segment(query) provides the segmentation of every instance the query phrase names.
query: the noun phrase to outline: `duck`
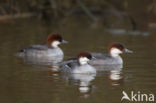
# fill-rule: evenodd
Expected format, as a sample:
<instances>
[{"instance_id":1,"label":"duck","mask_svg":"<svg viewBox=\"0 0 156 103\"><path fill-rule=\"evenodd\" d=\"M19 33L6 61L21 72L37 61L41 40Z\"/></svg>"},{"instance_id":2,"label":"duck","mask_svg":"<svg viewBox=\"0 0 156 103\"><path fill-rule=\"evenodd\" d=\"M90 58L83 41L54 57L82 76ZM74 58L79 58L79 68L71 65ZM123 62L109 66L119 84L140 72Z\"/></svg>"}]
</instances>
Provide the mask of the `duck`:
<instances>
[{"instance_id":1,"label":"duck","mask_svg":"<svg viewBox=\"0 0 156 103\"><path fill-rule=\"evenodd\" d=\"M119 64L123 64L123 60L121 56L120 55L120 54L125 53L132 53L134 52L126 48L120 43L112 43L109 45L108 52L109 50L108 54L100 52L93 52L90 54L96 58L97 59L90 60L89 63L91 65L108 65Z\"/></svg>"},{"instance_id":2,"label":"duck","mask_svg":"<svg viewBox=\"0 0 156 103\"><path fill-rule=\"evenodd\" d=\"M45 59L53 58L57 59L57 57L61 57L61 59L64 55L63 51L62 50L59 46L60 44L64 44L69 43L61 38L63 37L57 33L54 34L52 34L48 35L47 39L46 44L40 44L32 45L20 50L17 54L16 52L16 56L20 57L24 57L35 58L35 59L37 58L42 59L43 57L43 59L47 58Z\"/></svg>"},{"instance_id":3,"label":"duck","mask_svg":"<svg viewBox=\"0 0 156 103\"><path fill-rule=\"evenodd\" d=\"M96 69L88 63L92 58L92 55L90 53L86 52L80 52L77 56L77 58L73 58L69 59L66 61L65 61L60 65L63 65L61 70L64 72L72 73L77 74L89 74L96 73Z\"/></svg>"}]
</instances>

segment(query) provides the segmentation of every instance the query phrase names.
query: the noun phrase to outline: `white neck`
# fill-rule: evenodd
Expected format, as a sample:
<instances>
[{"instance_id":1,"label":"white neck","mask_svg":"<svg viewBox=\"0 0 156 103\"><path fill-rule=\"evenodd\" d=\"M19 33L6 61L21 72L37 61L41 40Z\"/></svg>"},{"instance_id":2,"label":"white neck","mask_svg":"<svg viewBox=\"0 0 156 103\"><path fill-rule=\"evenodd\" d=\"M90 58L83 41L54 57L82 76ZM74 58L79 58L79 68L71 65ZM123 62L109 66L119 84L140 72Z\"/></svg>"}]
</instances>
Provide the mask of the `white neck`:
<instances>
[{"instance_id":1,"label":"white neck","mask_svg":"<svg viewBox=\"0 0 156 103\"><path fill-rule=\"evenodd\" d=\"M88 64L89 59L86 57L80 57L79 60L80 65L83 65Z\"/></svg>"},{"instance_id":2,"label":"white neck","mask_svg":"<svg viewBox=\"0 0 156 103\"><path fill-rule=\"evenodd\" d=\"M53 41L51 44L52 47L57 48L59 47L57 46L61 43L58 41Z\"/></svg>"},{"instance_id":3,"label":"white neck","mask_svg":"<svg viewBox=\"0 0 156 103\"><path fill-rule=\"evenodd\" d=\"M111 48L110 53L111 56L114 57L118 57L119 55L120 53L121 55L122 51L116 48Z\"/></svg>"}]
</instances>

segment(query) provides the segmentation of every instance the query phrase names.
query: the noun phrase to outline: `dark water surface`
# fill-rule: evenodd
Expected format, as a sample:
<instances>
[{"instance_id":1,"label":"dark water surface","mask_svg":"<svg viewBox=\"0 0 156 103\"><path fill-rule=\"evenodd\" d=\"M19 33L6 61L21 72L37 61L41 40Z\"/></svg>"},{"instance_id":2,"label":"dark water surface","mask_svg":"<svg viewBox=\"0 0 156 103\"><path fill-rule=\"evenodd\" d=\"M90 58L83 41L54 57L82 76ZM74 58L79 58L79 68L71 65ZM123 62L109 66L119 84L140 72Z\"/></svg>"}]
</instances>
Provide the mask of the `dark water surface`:
<instances>
[{"instance_id":1,"label":"dark water surface","mask_svg":"<svg viewBox=\"0 0 156 103\"><path fill-rule=\"evenodd\" d=\"M89 22L79 21L74 19L58 25L52 24L46 24L40 21L31 19L18 20L0 24L0 66L0 102L3 103L120 103L122 95L122 91L128 92L128 96L132 90L133 91L149 94L152 93L156 95L156 54L156 38L154 29L146 30L143 32L141 31L139 34L126 32L120 34L120 30L115 32L118 34L114 34L114 30L107 30L100 26L90 26ZM23 60L13 56L17 51L29 45L36 44L41 44L45 42L47 35L52 32L59 32L63 36L65 40L69 41L69 44L61 46L65 54L65 59L76 55L80 51L92 51L107 52L107 46L112 42L119 42L123 43L127 47L135 52L132 54L123 54L124 64L122 69L115 67L119 70L100 71L95 75L66 75L63 73L53 73L50 67L46 66L32 65L25 62ZM123 100L126 102L128 100Z\"/></svg>"}]
</instances>

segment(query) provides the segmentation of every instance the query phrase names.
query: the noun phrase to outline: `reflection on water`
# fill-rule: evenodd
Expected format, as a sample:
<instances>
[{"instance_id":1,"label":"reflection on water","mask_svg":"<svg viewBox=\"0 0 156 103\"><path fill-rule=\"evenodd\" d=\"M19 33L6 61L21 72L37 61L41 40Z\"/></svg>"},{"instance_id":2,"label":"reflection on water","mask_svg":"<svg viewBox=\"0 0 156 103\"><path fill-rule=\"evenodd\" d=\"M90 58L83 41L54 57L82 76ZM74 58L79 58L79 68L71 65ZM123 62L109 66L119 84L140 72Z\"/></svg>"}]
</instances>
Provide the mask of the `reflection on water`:
<instances>
[{"instance_id":1,"label":"reflection on water","mask_svg":"<svg viewBox=\"0 0 156 103\"><path fill-rule=\"evenodd\" d=\"M82 97L88 97L92 90L94 86L93 85L91 82L95 79L96 74L95 73L93 74L70 74L63 76L67 79L68 83L70 80L73 84L78 86L78 88L79 92L84 96Z\"/></svg>"},{"instance_id":2,"label":"reflection on water","mask_svg":"<svg viewBox=\"0 0 156 103\"><path fill-rule=\"evenodd\" d=\"M54 64L49 66L50 70L54 73L60 72L60 65L58 64Z\"/></svg>"},{"instance_id":3,"label":"reflection on water","mask_svg":"<svg viewBox=\"0 0 156 103\"><path fill-rule=\"evenodd\" d=\"M106 79L111 80L109 81L112 87L115 87L123 84L124 80L123 74L122 73L123 65L106 65L104 66L96 66L97 70L97 74L72 74L66 73L68 74L63 74L63 77L70 86L70 84L72 85L76 85L78 90L82 97L86 98L90 96L93 92L94 91L95 93L97 88L98 89L96 85L96 84L93 83L95 79L96 81L96 75L100 76L107 75L108 75ZM108 74L103 74L103 72L108 72Z\"/></svg>"},{"instance_id":4,"label":"reflection on water","mask_svg":"<svg viewBox=\"0 0 156 103\"><path fill-rule=\"evenodd\" d=\"M111 72L110 70L110 79L116 81L117 80L119 80L123 77L120 76L121 72L121 71L116 70L112 70Z\"/></svg>"},{"instance_id":5,"label":"reflection on water","mask_svg":"<svg viewBox=\"0 0 156 103\"><path fill-rule=\"evenodd\" d=\"M152 92L150 93L156 94L156 71L155 67L156 49L156 33L153 29L148 31L150 35L141 36L142 32L137 36L133 35L127 35L127 31L124 35L116 35L112 33L107 31L102 27L97 25L96 28L91 28L89 23L84 19L82 20L78 19L70 19L63 24L55 25L48 25L44 24L39 21L33 19L27 20L21 20L13 22L6 24L0 24L1 35L0 42L0 79L1 87L0 98L1 96L0 102L5 103L41 103L45 102L50 103L93 103L91 102L100 103L117 103L121 102L122 91L125 90L127 93L133 90L139 91L143 93ZM108 45L112 42L119 42L126 45L134 51L134 53L130 55L122 55L124 61L124 65L107 66L103 66L95 67L98 69L96 75L75 75L73 74L64 76L65 74L59 72L59 66L52 63L42 66L37 64L42 64L42 59L27 59L23 61L13 56L19 49L28 45L36 44L44 42L47 35L52 32L60 32L65 39L69 40L69 45L63 46L61 47L64 52L65 59L72 57L76 54L81 51L100 52L106 51ZM142 21L139 19L145 26L146 24L142 15ZM145 31L148 29L146 27Z\"/></svg>"},{"instance_id":6,"label":"reflection on water","mask_svg":"<svg viewBox=\"0 0 156 103\"><path fill-rule=\"evenodd\" d=\"M101 72L102 71L107 71L109 76L108 77L110 78L107 78L111 80L109 81L112 83L109 83L113 86L115 86L122 85L120 84L124 82L123 72L122 74L123 70L122 72L123 68L123 65L121 64L117 65L119 64L116 65L110 65L96 66L97 70L97 71Z\"/></svg>"},{"instance_id":7,"label":"reflection on water","mask_svg":"<svg viewBox=\"0 0 156 103\"><path fill-rule=\"evenodd\" d=\"M116 86L121 85L122 82L123 84L123 80L122 71L120 70L111 70L110 72L110 76L109 77L111 81L112 86Z\"/></svg>"}]
</instances>

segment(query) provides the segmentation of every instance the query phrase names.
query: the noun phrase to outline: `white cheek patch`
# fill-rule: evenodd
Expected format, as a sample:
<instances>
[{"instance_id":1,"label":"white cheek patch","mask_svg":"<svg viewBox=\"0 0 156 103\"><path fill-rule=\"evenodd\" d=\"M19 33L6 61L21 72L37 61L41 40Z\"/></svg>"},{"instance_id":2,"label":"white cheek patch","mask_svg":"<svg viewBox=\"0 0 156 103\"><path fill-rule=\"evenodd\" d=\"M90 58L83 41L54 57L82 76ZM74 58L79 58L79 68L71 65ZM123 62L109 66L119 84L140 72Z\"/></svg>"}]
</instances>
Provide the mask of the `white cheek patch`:
<instances>
[{"instance_id":1,"label":"white cheek patch","mask_svg":"<svg viewBox=\"0 0 156 103\"><path fill-rule=\"evenodd\" d=\"M84 57L80 57L79 59L79 63L82 65L87 64L89 60L88 58Z\"/></svg>"},{"instance_id":2,"label":"white cheek patch","mask_svg":"<svg viewBox=\"0 0 156 103\"><path fill-rule=\"evenodd\" d=\"M122 51L116 48L112 48L110 52L111 55L113 56L117 56L122 53Z\"/></svg>"},{"instance_id":3,"label":"white cheek patch","mask_svg":"<svg viewBox=\"0 0 156 103\"><path fill-rule=\"evenodd\" d=\"M56 41L52 42L51 46L55 48L59 46L58 45L61 43L59 41Z\"/></svg>"}]
</instances>

